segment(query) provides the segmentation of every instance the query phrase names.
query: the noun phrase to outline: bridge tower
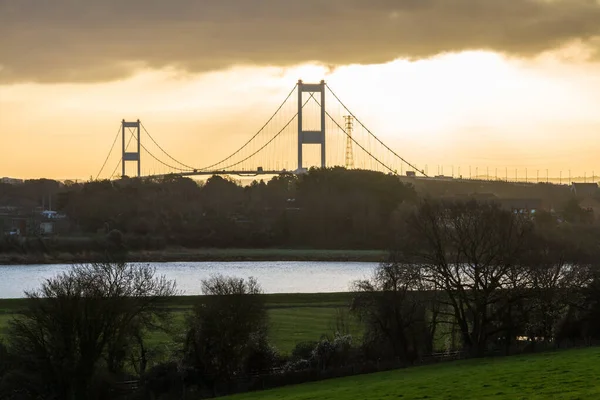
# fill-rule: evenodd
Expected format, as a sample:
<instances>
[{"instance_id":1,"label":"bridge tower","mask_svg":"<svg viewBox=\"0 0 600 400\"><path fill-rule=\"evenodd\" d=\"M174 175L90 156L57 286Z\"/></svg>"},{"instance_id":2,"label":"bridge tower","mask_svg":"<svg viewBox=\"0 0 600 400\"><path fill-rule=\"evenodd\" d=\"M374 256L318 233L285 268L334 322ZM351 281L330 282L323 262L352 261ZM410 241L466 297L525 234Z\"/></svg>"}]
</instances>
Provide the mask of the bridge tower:
<instances>
[{"instance_id":1,"label":"bridge tower","mask_svg":"<svg viewBox=\"0 0 600 400\"><path fill-rule=\"evenodd\" d=\"M137 176L140 177L141 175L141 164L140 149L141 145L140 138L140 120L133 122L127 122L123 119L121 124L122 136L122 177L126 176L125 175L126 169L126 161L135 161L137 164ZM137 151L133 152L126 152L126 144L125 140L126 132L126 128L132 128L136 129Z\"/></svg>"},{"instance_id":2,"label":"bridge tower","mask_svg":"<svg viewBox=\"0 0 600 400\"><path fill-rule=\"evenodd\" d=\"M301 172L304 170L303 165L303 144L319 144L321 147L321 167L326 167L325 118L325 81L323 80L317 84L307 84L300 80L298 82L298 168L297 172ZM302 97L303 93L320 93L320 130L303 130L303 101Z\"/></svg>"}]
</instances>

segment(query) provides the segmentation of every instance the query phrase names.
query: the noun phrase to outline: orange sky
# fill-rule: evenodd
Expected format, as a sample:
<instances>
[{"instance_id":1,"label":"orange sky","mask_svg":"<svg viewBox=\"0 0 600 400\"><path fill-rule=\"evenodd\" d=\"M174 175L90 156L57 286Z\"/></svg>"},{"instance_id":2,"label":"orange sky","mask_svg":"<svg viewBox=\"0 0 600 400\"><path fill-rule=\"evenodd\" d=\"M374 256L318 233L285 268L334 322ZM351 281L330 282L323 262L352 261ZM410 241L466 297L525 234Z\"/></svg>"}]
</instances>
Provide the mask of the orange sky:
<instances>
[{"instance_id":1,"label":"orange sky","mask_svg":"<svg viewBox=\"0 0 600 400\"><path fill-rule=\"evenodd\" d=\"M45 15L32 16L42 22L40 32L26 33L27 27L7 24L0 34L0 122L0 175L25 178L41 177L86 179L97 174L116 134L121 119L139 119L161 145L183 163L202 166L221 159L239 147L267 120L299 78L311 83L324 79L366 126L403 157L434 174L444 168L444 173L474 171L504 174L505 168L534 178L537 173L555 175L600 174L596 145L600 127L600 67L594 47L596 32L570 32L559 37L567 25L559 13L544 2L519 0L527 15L544 12L544 18L556 18L553 27L525 33L522 48L512 43L512 36L499 41L493 32L481 32L490 45L469 42L457 33L456 42L439 49L425 44L438 42L427 33L402 41L375 47L370 55L368 43L357 43L355 57L351 47L342 53L315 48L312 62L309 43L292 43L293 33L286 33L279 40L301 49L300 55L282 56L277 45L257 46L255 52L216 50L213 65L207 65L190 40L186 52L196 54L189 60L175 49L158 47L145 62L119 59L131 44L125 40L117 46L107 46L115 37L93 36L94 28L72 27L87 32L90 48L66 41L73 63L50 52L41 41L43 33L57 34L56 25L44 28ZM175 43L178 35L186 39L193 31L180 33L177 27L207 25L164 17L165 11L157 17L149 12L139 23L141 31L145 20L171 21L159 29ZM393 11L386 1L376 3L390 22L400 18L416 22L425 15L435 19L434 3L443 8L445 3L431 2L432 9ZM0 1L0 25L25 13L28 2ZM568 14L598 22L597 3L574 0L571 4L588 4ZM14 44L5 39L11 28L24 47L37 33L40 47L31 44L21 53L11 53ZM243 36L223 34L221 46L246 40ZM118 146L102 176L108 176L118 161ZM281 23L282 16L274 11L263 18L272 18L275 25ZM214 6L214 17L234 19ZM330 152L343 152L341 139ZM89 2L102 15L99 2ZM508 20L517 28L525 22ZM59 16L46 17L58 24ZM448 26L448 32L457 32L459 28ZM284 111L294 113L294 104ZM554 39L543 42L543 34ZM465 5L469 0L452 0ZM203 30L196 39L201 43ZM38 62L33 67L25 61Z\"/></svg>"}]
</instances>

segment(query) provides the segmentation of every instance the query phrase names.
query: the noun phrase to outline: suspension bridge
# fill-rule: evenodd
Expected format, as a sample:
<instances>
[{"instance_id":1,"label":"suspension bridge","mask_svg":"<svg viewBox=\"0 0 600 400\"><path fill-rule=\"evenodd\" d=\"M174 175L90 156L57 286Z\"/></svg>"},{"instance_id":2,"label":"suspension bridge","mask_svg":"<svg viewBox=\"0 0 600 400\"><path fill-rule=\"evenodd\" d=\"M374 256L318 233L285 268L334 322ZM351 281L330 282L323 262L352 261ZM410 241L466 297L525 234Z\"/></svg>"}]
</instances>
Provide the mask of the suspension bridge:
<instances>
[{"instance_id":1,"label":"suspension bridge","mask_svg":"<svg viewBox=\"0 0 600 400\"><path fill-rule=\"evenodd\" d=\"M174 174L184 176L207 175L237 175L241 176L272 175L288 172L299 174L305 172L309 166L358 168L403 175L427 176L425 171L405 159L388 146L363 124L359 118L346 106L324 80L319 83L305 83L300 79L276 110L258 131L248 136L248 140L222 160L205 165L196 165L180 160L160 144L140 120L132 121L122 121L108 154L96 178L118 178L127 176L127 165L136 164L138 177ZM118 154L117 143L121 136L121 152L115 167L107 170L109 160Z\"/></svg>"}]
</instances>

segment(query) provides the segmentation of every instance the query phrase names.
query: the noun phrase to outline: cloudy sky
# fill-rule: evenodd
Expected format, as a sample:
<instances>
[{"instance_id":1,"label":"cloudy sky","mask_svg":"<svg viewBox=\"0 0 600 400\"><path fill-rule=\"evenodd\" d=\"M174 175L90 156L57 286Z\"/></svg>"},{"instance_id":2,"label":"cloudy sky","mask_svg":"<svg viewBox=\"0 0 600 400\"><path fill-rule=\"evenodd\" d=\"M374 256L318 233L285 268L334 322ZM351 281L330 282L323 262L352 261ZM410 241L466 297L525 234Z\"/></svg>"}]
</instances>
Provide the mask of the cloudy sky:
<instances>
[{"instance_id":1,"label":"cloudy sky","mask_svg":"<svg viewBox=\"0 0 600 400\"><path fill-rule=\"evenodd\" d=\"M447 173L451 167L510 170L549 171L555 175L600 173L596 144L600 129L600 2L591 0L199 0L0 0L0 176L70 178L95 176L103 162L122 119L141 119L157 140L176 157L189 164L205 165L226 155L254 133L280 103L297 80L326 81L368 127L404 157L434 172L443 164Z\"/></svg>"}]
</instances>

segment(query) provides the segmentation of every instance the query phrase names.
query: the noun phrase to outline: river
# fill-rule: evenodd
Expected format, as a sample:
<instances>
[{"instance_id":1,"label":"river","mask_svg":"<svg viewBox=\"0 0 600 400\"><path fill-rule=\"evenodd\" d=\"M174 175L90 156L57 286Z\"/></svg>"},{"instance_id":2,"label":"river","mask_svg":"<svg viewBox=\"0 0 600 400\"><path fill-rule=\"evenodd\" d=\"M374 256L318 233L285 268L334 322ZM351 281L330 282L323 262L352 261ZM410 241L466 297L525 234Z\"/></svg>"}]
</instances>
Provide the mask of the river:
<instances>
[{"instance_id":1,"label":"river","mask_svg":"<svg viewBox=\"0 0 600 400\"><path fill-rule=\"evenodd\" d=\"M245 278L252 276L256 278L261 285L265 293L298 293L339 292L348 291L352 282L358 279L369 278L377 264L368 262L297 262L293 261L277 262L183 262L147 263L156 269L157 274L162 275L177 282L177 288L185 295L193 295L200 294L201 281L215 274ZM69 264L46 264L42 265L0 265L0 298L17 298L24 297L24 291L37 288L42 281L70 268Z\"/></svg>"}]
</instances>

